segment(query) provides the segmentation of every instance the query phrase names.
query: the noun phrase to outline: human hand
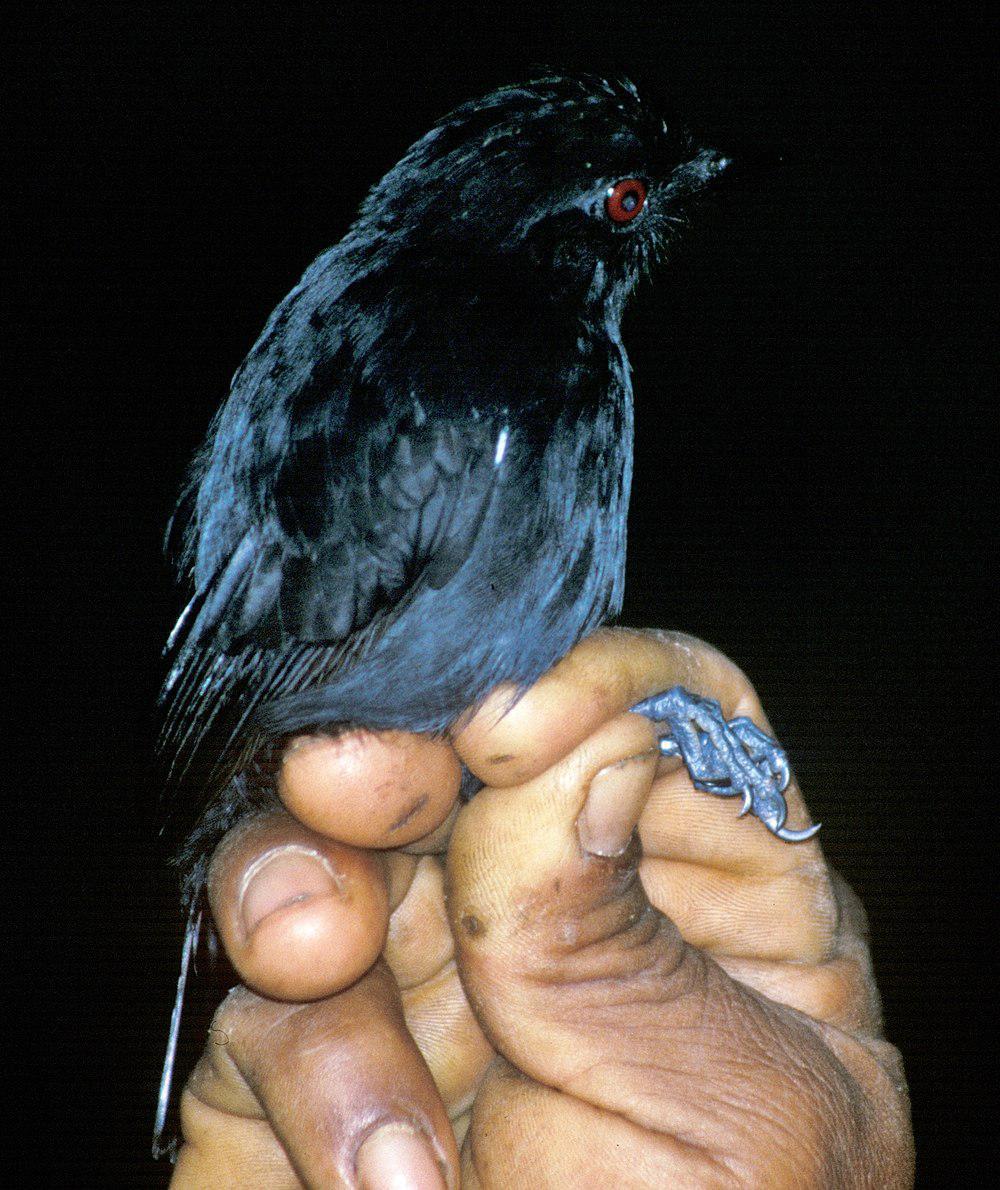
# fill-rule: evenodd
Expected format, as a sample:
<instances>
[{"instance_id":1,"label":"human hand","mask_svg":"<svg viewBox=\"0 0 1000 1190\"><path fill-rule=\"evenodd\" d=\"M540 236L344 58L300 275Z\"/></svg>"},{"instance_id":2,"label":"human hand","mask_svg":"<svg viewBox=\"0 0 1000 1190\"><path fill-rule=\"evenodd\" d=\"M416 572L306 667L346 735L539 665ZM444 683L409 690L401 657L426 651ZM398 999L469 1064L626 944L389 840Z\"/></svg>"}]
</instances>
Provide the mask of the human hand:
<instances>
[{"instance_id":1,"label":"human hand","mask_svg":"<svg viewBox=\"0 0 1000 1190\"><path fill-rule=\"evenodd\" d=\"M396 735L306 741L288 756L281 776L283 799L307 827L282 814L240 825L213 860L210 896L223 941L245 983L221 1007L204 1057L183 1095L185 1139L174 1185L408 1185L461 1184L468 1186L719 1184L906 1186L913 1177L906 1092L897 1053L882 1039L860 905L824 863L817 844L783 845L751 820L736 823L733 805L695 792L679 763L657 758L652 725L626 708L654 691L679 683L767 726L754 693L737 669L707 646L674 634L603 632L580 645L505 715L506 697L499 691L449 743ZM489 785L455 816L458 756ZM438 856L363 849L404 843L435 853L451 832L446 875ZM795 783L786 791L793 823L804 819Z\"/></svg>"}]
</instances>

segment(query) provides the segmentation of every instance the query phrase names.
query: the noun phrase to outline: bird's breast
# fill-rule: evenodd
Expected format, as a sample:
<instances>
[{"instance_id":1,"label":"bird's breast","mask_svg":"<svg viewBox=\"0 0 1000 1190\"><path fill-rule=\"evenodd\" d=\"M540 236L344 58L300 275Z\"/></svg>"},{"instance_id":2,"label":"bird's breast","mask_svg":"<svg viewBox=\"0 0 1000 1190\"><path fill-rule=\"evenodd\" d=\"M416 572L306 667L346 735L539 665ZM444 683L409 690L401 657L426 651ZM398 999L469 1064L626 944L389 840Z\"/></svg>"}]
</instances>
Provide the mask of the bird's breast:
<instances>
[{"instance_id":1,"label":"bird's breast","mask_svg":"<svg viewBox=\"0 0 1000 1190\"><path fill-rule=\"evenodd\" d=\"M489 675L489 685L502 681L530 684L584 636L620 610L624 584L627 510L631 478L633 435L630 390L620 386L595 408L557 418L545 447L520 440L517 425L508 428L494 495L477 549L455 582L455 592L469 611L468 632L463 646L479 674Z\"/></svg>"}]
</instances>

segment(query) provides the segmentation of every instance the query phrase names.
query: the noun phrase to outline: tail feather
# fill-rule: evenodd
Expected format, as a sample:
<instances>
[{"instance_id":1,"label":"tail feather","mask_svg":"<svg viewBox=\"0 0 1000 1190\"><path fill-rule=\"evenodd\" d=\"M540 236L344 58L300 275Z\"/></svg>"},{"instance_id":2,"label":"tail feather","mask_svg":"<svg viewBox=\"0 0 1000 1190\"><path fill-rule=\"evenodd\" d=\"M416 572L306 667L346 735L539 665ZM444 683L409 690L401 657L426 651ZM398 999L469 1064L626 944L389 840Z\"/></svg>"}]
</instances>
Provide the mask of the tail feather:
<instances>
[{"instance_id":1,"label":"tail feather","mask_svg":"<svg viewBox=\"0 0 1000 1190\"><path fill-rule=\"evenodd\" d=\"M177 1139L173 1137L164 1142L164 1133L171 1100L171 1092L185 995L192 958L197 948L203 913L196 901L190 907L183 942L179 975L171 1019L166 1052L160 1082L152 1141L152 1154L155 1160L168 1155L172 1160L176 1157Z\"/></svg>"}]
</instances>

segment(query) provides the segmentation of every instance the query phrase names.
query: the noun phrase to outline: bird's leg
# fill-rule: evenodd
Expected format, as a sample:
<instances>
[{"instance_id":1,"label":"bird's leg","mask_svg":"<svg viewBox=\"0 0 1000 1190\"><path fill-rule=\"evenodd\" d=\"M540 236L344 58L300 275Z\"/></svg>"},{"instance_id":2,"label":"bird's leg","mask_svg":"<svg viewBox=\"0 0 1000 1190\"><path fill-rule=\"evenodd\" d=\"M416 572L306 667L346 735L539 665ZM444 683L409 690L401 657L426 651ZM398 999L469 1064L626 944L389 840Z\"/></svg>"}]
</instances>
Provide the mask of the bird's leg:
<instances>
[{"instance_id":1,"label":"bird's leg","mask_svg":"<svg viewBox=\"0 0 1000 1190\"><path fill-rule=\"evenodd\" d=\"M665 756L679 756L687 768L696 789L727 797L740 796L742 800L740 816L750 811L775 835L785 841L796 842L811 838L819 829L819 824L797 831L784 827L788 809L782 793L790 781L788 759L780 745L745 716L727 722L718 701L696 695L678 685L666 691L650 697L632 707L632 711L670 728L670 732L659 739L660 752Z\"/></svg>"}]
</instances>

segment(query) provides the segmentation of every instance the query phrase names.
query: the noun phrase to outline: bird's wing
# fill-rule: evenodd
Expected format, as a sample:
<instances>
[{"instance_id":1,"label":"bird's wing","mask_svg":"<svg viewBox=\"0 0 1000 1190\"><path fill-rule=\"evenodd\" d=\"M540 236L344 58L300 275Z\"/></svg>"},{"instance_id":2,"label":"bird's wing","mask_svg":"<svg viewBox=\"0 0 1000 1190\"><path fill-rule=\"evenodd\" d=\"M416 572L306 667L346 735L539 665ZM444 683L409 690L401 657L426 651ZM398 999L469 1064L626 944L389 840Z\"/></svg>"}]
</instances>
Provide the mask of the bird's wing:
<instances>
[{"instance_id":1,"label":"bird's wing","mask_svg":"<svg viewBox=\"0 0 1000 1190\"><path fill-rule=\"evenodd\" d=\"M259 523L247 531L190 604L171 639L173 662L161 701L164 712L161 749L175 784L188 774L209 793L237 767L254 714L263 703L310 688L320 674L325 681L388 627L420 589L443 587L469 556L490 500L496 474L497 430L493 421L431 419L414 403L402 417L359 426L354 447L338 475L333 458L343 458L323 433L299 435L288 448L271 485L271 507Z\"/></svg>"}]
</instances>

